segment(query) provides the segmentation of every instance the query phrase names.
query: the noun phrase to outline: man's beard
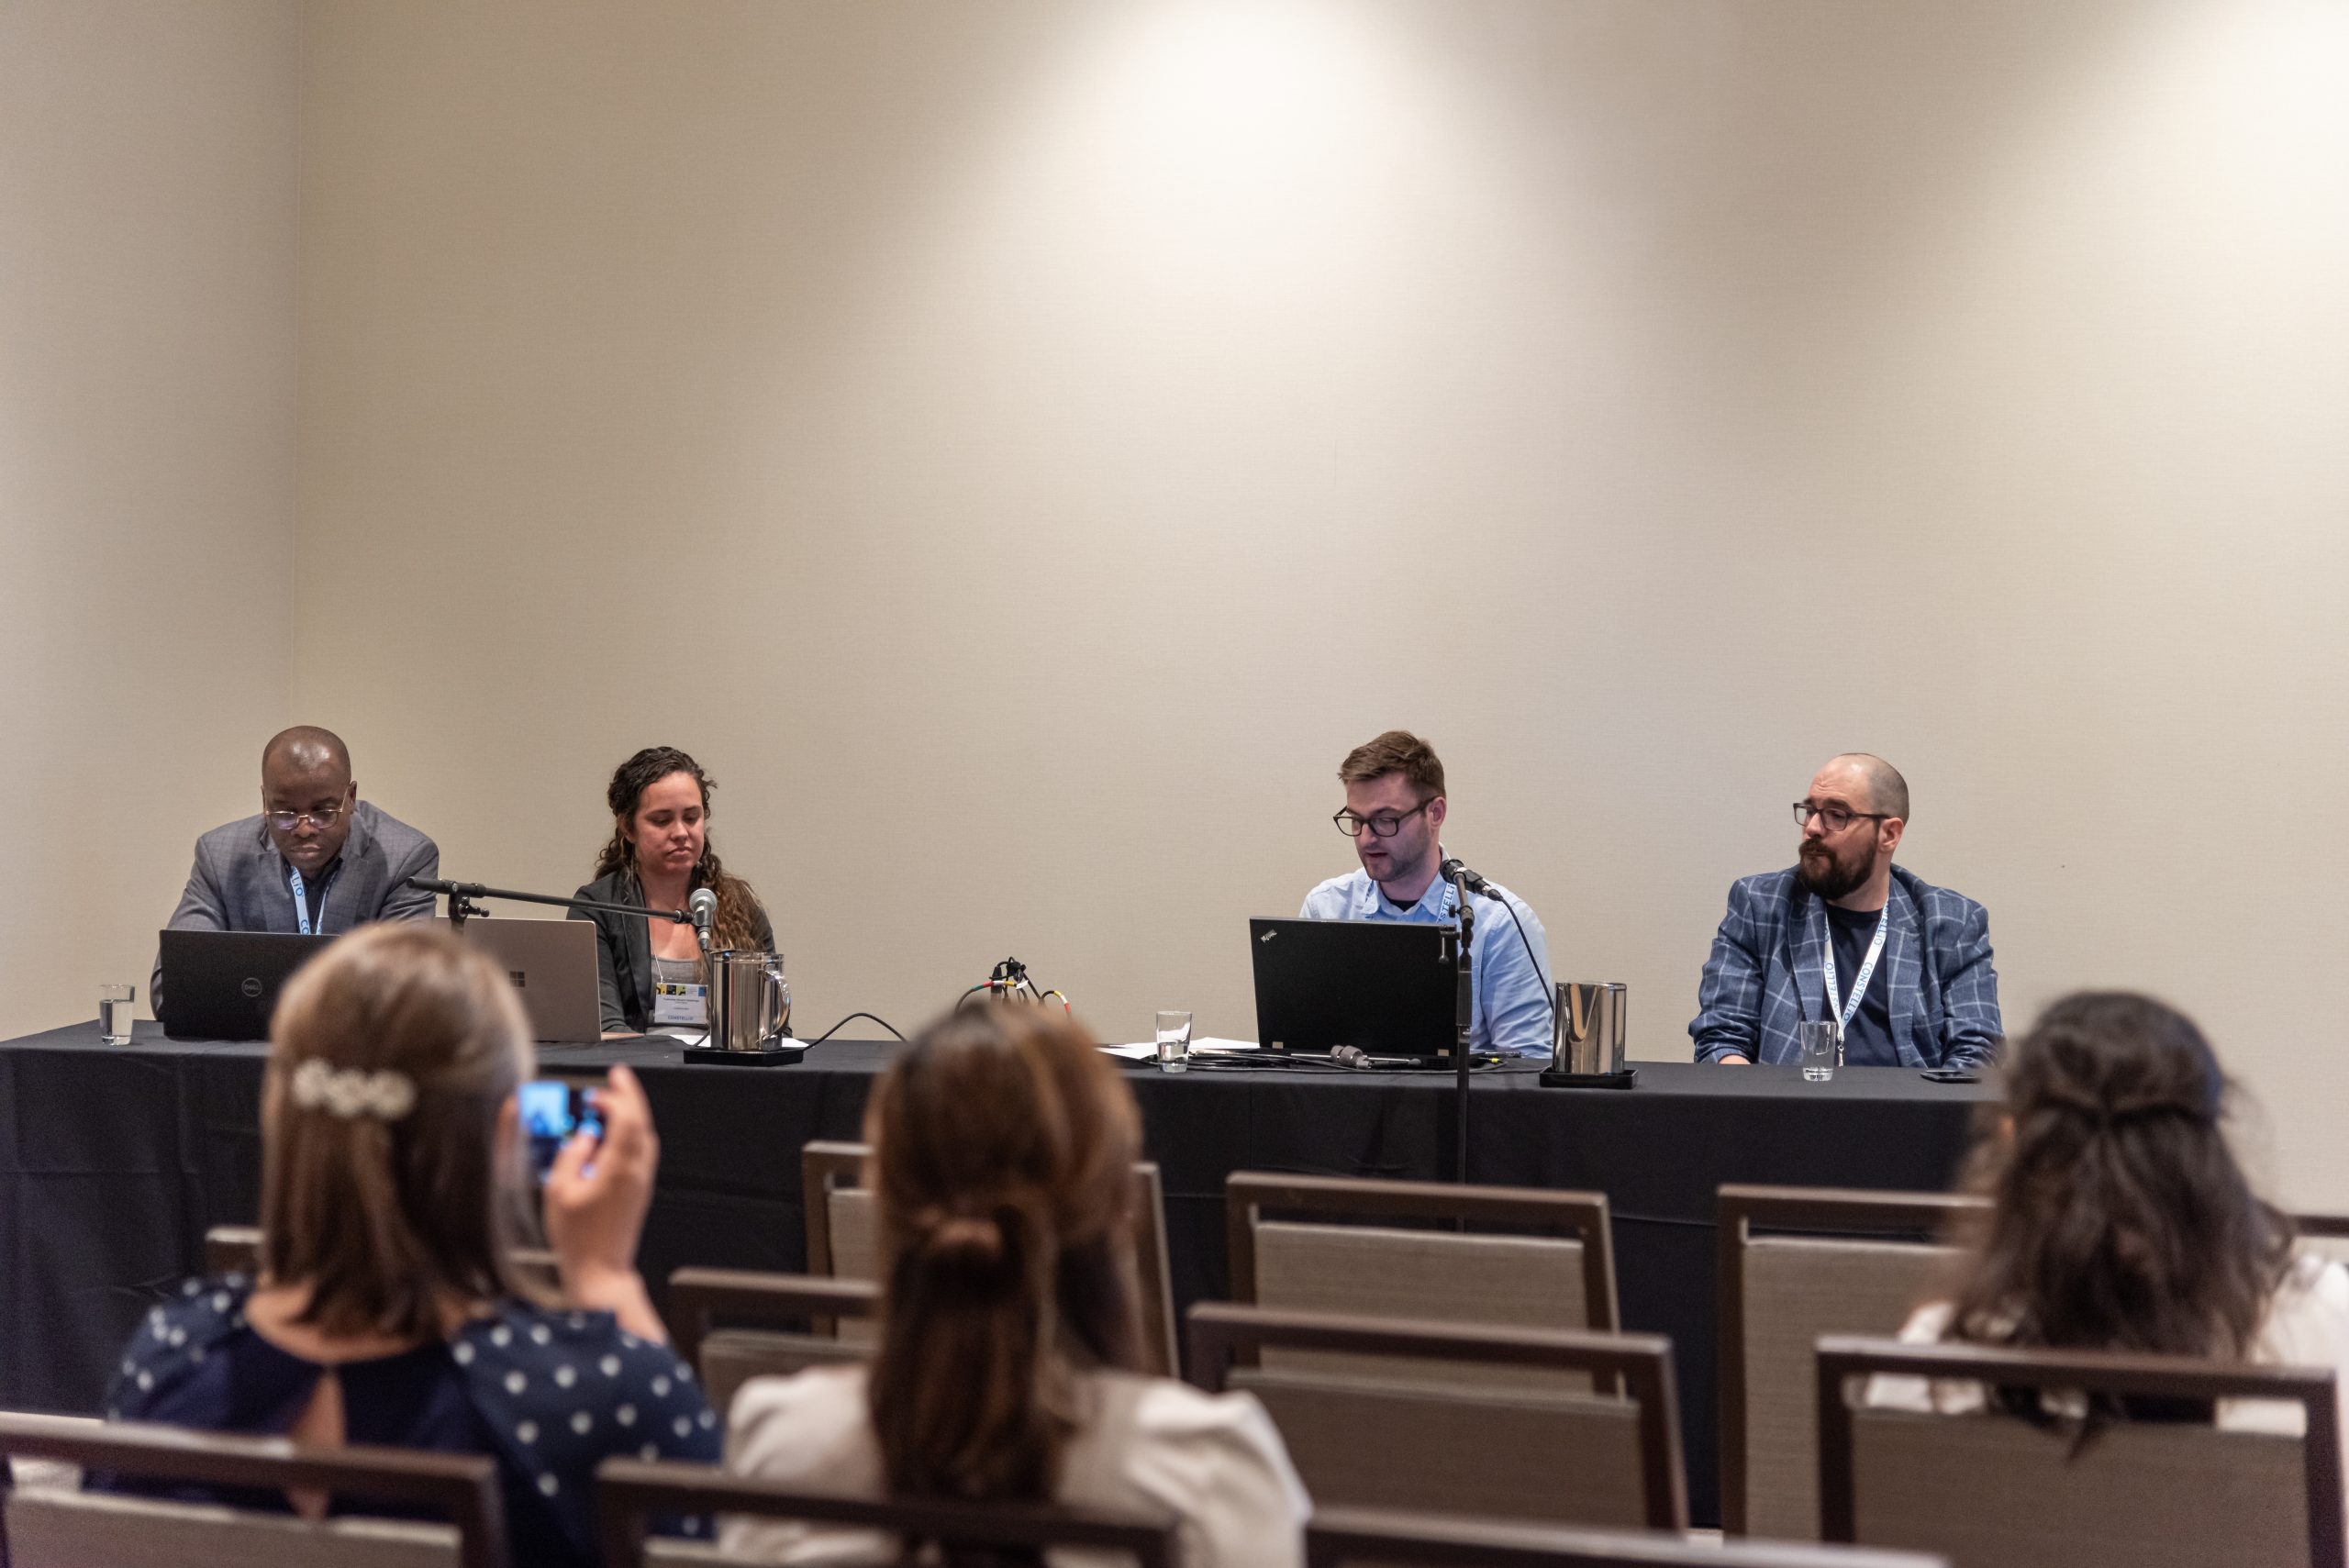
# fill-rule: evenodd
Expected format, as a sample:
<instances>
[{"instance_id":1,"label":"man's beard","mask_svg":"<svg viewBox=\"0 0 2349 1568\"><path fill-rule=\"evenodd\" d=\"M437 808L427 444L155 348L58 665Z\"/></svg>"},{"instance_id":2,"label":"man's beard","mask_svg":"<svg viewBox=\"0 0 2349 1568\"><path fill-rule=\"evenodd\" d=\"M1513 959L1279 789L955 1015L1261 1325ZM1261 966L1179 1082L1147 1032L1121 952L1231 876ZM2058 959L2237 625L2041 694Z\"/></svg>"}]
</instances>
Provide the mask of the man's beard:
<instances>
[{"instance_id":1,"label":"man's beard","mask_svg":"<svg viewBox=\"0 0 2349 1568\"><path fill-rule=\"evenodd\" d=\"M1816 855L1807 851L1799 856L1797 873L1800 884L1816 896L1831 902L1854 892L1866 881L1874 869L1875 856L1873 849L1854 855L1848 862L1840 860L1822 847Z\"/></svg>"}]
</instances>

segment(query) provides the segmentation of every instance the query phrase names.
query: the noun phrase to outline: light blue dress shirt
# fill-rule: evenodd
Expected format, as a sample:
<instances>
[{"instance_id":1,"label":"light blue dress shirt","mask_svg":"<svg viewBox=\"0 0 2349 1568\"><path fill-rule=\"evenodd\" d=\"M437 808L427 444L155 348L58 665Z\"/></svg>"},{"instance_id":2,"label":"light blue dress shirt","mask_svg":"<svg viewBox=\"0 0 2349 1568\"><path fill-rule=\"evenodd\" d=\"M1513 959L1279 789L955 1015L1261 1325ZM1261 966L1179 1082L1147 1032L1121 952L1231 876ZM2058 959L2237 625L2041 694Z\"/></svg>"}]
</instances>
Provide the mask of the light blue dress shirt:
<instances>
[{"instance_id":1,"label":"light blue dress shirt","mask_svg":"<svg viewBox=\"0 0 2349 1568\"><path fill-rule=\"evenodd\" d=\"M1548 1057L1553 1049L1549 962L1544 929L1529 906L1497 884L1489 884L1508 904L1471 893L1472 1050ZM1440 878L1432 882L1419 902L1408 907L1394 905L1363 870L1319 884L1304 899L1300 917L1444 925L1454 923L1457 893L1453 884ZM1523 927L1523 940L1510 918L1511 909Z\"/></svg>"}]
</instances>

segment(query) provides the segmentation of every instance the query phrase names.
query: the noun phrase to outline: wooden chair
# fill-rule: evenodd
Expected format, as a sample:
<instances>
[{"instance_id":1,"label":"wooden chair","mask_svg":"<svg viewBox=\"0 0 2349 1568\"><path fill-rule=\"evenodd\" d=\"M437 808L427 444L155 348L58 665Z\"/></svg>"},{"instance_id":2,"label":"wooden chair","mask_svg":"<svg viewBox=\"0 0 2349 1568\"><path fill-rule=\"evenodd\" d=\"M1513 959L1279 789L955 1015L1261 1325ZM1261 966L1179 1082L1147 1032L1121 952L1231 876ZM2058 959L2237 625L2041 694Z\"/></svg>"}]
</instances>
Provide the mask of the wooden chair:
<instances>
[{"instance_id":1,"label":"wooden chair","mask_svg":"<svg viewBox=\"0 0 2349 1568\"><path fill-rule=\"evenodd\" d=\"M840 1321L869 1319L878 1307L879 1290L872 1282L707 1268L685 1268L674 1272L669 1278L665 1318L677 1356L696 1366L711 1408L725 1413L742 1384L758 1375L786 1375L817 1365L849 1364L863 1361L871 1348L867 1340L841 1338Z\"/></svg>"},{"instance_id":2,"label":"wooden chair","mask_svg":"<svg viewBox=\"0 0 2349 1568\"><path fill-rule=\"evenodd\" d=\"M262 1232L255 1226L214 1226L205 1235L205 1269L209 1275L234 1273L255 1276L259 1272ZM560 1291L561 1283L558 1266L553 1252L543 1249L517 1248L508 1255L518 1271L544 1288Z\"/></svg>"},{"instance_id":3,"label":"wooden chair","mask_svg":"<svg viewBox=\"0 0 2349 1568\"><path fill-rule=\"evenodd\" d=\"M1726 1532L1809 1540L1818 1540L1814 1345L1829 1333L1895 1334L1955 1258L1955 1249L1936 1240L1960 1216L1986 1208L1984 1201L1954 1195L1726 1185L1718 1194L1718 1362L1722 1516Z\"/></svg>"},{"instance_id":4,"label":"wooden chair","mask_svg":"<svg viewBox=\"0 0 2349 1568\"><path fill-rule=\"evenodd\" d=\"M2221 1562L2232 1568L2333 1568L2343 1562L2343 1475L2334 1372L2165 1357L2001 1349L1830 1336L1817 1346L1820 1516L1827 1540L1944 1551L1956 1568L2171 1568ZM1851 1396L1876 1376L1921 1377L2000 1388L2185 1400L2273 1400L2299 1405L2302 1432L2239 1431L2195 1421L2102 1421L2082 1441L2072 1422L2036 1423L2002 1413L1941 1415L1853 1405Z\"/></svg>"},{"instance_id":5,"label":"wooden chair","mask_svg":"<svg viewBox=\"0 0 2349 1568\"><path fill-rule=\"evenodd\" d=\"M2349 1263L2349 1215L2301 1214L2293 1218L2299 1235L2300 1249L2328 1261Z\"/></svg>"},{"instance_id":6,"label":"wooden chair","mask_svg":"<svg viewBox=\"0 0 2349 1568\"><path fill-rule=\"evenodd\" d=\"M1622 1528L1686 1529L1687 1506L1668 1342L1659 1336L1490 1328L1297 1313L1221 1304L1200 1304L1190 1314L1191 1380L1211 1392L1244 1387L1265 1406L1317 1506L1399 1507L1431 1512ZM1414 1374L1432 1362L1458 1368L1501 1365L1519 1371L1521 1384L1561 1370L1619 1383L1628 1396L1564 1392L1530 1384L1515 1389L1413 1375L1371 1376L1346 1370L1239 1365L1275 1347L1397 1360Z\"/></svg>"},{"instance_id":7,"label":"wooden chair","mask_svg":"<svg viewBox=\"0 0 2349 1568\"><path fill-rule=\"evenodd\" d=\"M605 1568L639 1568L650 1560L712 1561L707 1555L689 1549L674 1554L666 1542L646 1553L646 1520L653 1515L715 1513L798 1520L897 1535L908 1539L1031 1552L1052 1547L1083 1548L1131 1559L1139 1568L1175 1568L1174 1526L1169 1521L1146 1520L1046 1504L870 1500L805 1492L730 1473L714 1466L614 1458L605 1462L597 1472L597 1510ZM884 1551L877 1561L897 1561L900 1554Z\"/></svg>"},{"instance_id":8,"label":"wooden chair","mask_svg":"<svg viewBox=\"0 0 2349 1568\"><path fill-rule=\"evenodd\" d=\"M1277 1309L1472 1326L1610 1331L1620 1329L1607 1199L1603 1194L1414 1182L1235 1173L1226 1181L1231 1300ZM1516 1369L1475 1369L1501 1378L1522 1376ZM1588 1386L1578 1375L1565 1385Z\"/></svg>"},{"instance_id":9,"label":"wooden chair","mask_svg":"<svg viewBox=\"0 0 2349 1568\"><path fill-rule=\"evenodd\" d=\"M1606 1531L1453 1519L1424 1515L1365 1509L1317 1509L1306 1533L1306 1568L1947 1568L1945 1558L1844 1547L1697 1540L1662 1532Z\"/></svg>"},{"instance_id":10,"label":"wooden chair","mask_svg":"<svg viewBox=\"0 0 2349 1568\"><path fill-rule=\"evenodd\" d=\"M877 1278L877 1219L872 1198L860 1185L869 1146L862 1143L818 1140L802 1149L803 1199L810 1274L867 1280ZM1134 1274L1141 1300L1144 1370L1162 1375L1178 1375L1175 1319L1171 1291L1161 1174L1155 1162L1140 1162L1135 1164Z\"/></svg>"},{"instance_id":11,"label":"wooden chair","mask_svg":"<svg viewBox=\"0 0 2349 1568\"><path fill-rule=\"evenodd\" d=\"M364 1446L322 1447L139 1423L100 1423L39 1415L0 1414L0 1458L20 1456L128 1476L228 1488L320 1489L350 1498L420 1506L447 1516L449 1524L345 1517L312 1522L289 1515L81 1491L9 1490L0 1503L0 1561L14 1568L207 1568L228 1562L246 1568L307 1568L328 1562L339 1568L507 1568L508 1551L496 1469L490 1458Z\"/></svg>"}]
</instances>

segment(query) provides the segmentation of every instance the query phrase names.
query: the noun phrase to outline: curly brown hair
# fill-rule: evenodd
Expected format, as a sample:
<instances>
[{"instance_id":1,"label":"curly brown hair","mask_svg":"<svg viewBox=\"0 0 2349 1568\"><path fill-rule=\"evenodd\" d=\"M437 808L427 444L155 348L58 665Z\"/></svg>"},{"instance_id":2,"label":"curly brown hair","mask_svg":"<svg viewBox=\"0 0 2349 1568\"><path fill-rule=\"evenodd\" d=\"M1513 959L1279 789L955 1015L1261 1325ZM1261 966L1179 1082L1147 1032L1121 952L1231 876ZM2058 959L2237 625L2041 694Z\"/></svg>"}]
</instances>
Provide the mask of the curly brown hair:
<instances>
[{"instance_id":1,"label":"curly brown hair","mask_svg":"<svg viewBox=\"0 0 2349 1568\"><path fill-rule=\"evenodd\" d=\"M716 784L689 754L672 747L648 747L632 755L615 771L606 795L615 820L613 836L598 855L594 874L596 878L625 870L642 885L635 866L634 848L626 833L645 791L660 780L685 773L695 780L707 821ZM714 845L705 834L703 853L689 878L688 890L707 886L719 897L712 938L715 948L746 951L755 946L752 916L759 903L746 881L725 871Z\"/></svg>"},{"instance_id":2,"label":"curly brown hair","mask_svg":"<svg viewBox=\"0 0 2349 1568\"><path fill-rule=\"evenodd\" d=\"M2221 1122L2227 1083L2212 1049L2192 1021L2154 999L2130 993L2078 993L2053 1003L2017 1048L2006 1073L2005 1129L1982 1140L1968 1184L1993 1204L1962 1260L1954 1303L1954 1334L1973 1342L2241 1359L2246 1355L2293 1256L2290 1220L2256 1196L2230 1148Z\"/></svg>"}]
</instances>

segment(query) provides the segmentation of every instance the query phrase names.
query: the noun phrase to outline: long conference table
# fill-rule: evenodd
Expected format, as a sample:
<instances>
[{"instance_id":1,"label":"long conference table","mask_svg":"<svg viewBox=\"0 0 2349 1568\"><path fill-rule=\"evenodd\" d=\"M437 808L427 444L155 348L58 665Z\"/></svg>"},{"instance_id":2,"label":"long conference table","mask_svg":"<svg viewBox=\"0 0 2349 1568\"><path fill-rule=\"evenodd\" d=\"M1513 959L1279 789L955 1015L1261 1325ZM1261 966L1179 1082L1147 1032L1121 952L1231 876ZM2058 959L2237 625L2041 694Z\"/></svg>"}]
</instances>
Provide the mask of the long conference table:
<instances>
[{"instance_id":1,"label":"long conference table","mask_svg":"<svg viewBox=\"0 0 2349 1568\"><path fill-rule=\"evenodd\" d=\"M261 1157L258 1099L265 1046L168 1040L143 1022L128 1048L104 1045L94 1022L0 1042L0 1408L95 1413L120 1348L148 1307L200 1267L206 1229L257 1219ZM1930 1190L1949 1186L1970 1140L1974 1114L1996 1085L1937 1085L1905 1069L1842 1069L1830 1084L1808 1084L1794 1068L1704 1069L1687 1062L1642 1062L1632 1090L1543 1089L1531 1065L1480 1073L1471 1093L1470 1179L1480 1184L1603 1191L1610 1202L1623 1324L1673 1340L1692 1506L1699 1523L1717 1519L1715 1190L1726 1182ZM655 1290L674 1267L696 1264L798 1272L806 1267L799 1151L809 1140L856 1138L866 1096L895 1042L828 1041L794 1067L685 1066L672 1041L540 1048L541 1073L579 1076L626 1061L642 1076L662 1141L662 1166L640 1261ZM1224 1296L1229 1283L1222 1185L1233 1170L1438 1180L1455 1168L1451 1074L1223 1069L1167 1075L1150 1064L1129 1072L1165 1189L1172 1286L1179 1307Z\"/></svg>"}]
</instances>

